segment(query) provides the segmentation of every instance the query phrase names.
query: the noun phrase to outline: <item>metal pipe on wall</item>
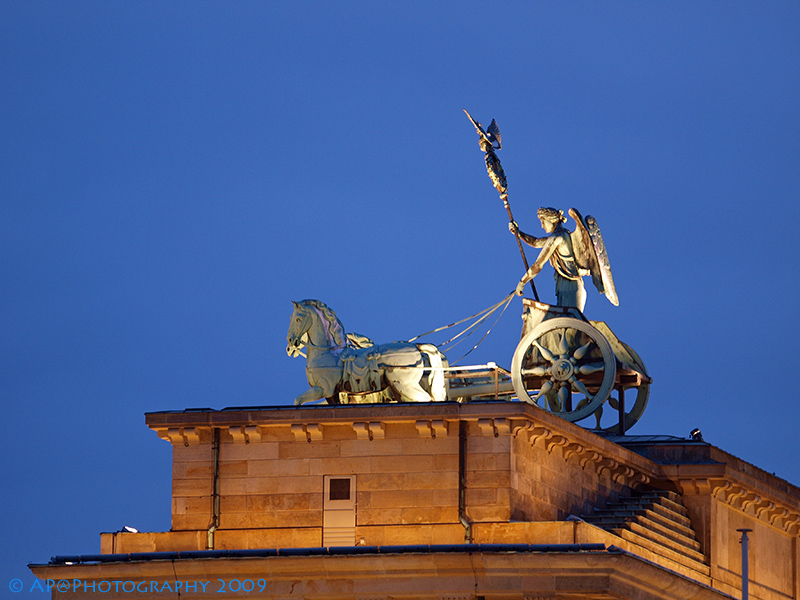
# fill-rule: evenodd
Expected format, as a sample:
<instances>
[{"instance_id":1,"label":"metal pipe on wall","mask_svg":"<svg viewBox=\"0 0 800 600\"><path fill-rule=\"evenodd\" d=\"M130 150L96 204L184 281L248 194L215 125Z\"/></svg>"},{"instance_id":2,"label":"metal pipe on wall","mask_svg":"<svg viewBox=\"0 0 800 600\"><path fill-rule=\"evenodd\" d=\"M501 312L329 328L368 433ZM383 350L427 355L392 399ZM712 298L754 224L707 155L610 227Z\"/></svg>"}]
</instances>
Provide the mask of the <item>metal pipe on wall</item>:
<instances>
[{"instance_id":1,"label":"metal pipe on wall","mask_svg":"<svg viewBox=\"0 0 800 600\"><path fill-rule=\"evenodd\" d=\"M472 540L471 524L466 520L466 499L465 495L466 489L466 445L468 422L459 420L459 490L458 509L459 519L465 530L465 543L470 544Z\"/></svg>"},{"instance_id":2,"label":"metal pipe on wall","mask_svg":"<svg viewBox=\"0 0 800 600\"><path fill-rule=\"evenodd\" d=\"M211 550L215 549L215 533L219 526L220 518L220 499L219 470L220 438L220 428L214 428L213 451L213 461L214 465L212 491L212 514L211 523L207 533L207 549Z\"/></svg>"},{"instance_id":3,"label":"metal pipe on wall","mask_svg":"<svg viewBox=\"0 0 800 600\"><path fill-rule=\"evenodd\" d=\"M742 534L740 540L742 547L742 600L749 600L749 549L748 545L749 539L747 534L753 530L751 529L744 528L736 530Z\"/></svg>"}]
</instances>

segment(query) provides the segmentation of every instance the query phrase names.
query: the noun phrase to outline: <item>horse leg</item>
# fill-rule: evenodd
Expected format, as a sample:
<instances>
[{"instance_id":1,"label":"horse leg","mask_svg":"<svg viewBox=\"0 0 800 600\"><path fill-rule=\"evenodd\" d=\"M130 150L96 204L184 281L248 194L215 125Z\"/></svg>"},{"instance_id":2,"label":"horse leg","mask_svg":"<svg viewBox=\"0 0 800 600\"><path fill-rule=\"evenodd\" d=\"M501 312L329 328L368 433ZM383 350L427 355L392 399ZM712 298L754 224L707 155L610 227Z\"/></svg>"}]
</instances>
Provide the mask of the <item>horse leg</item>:
<instances>
[{"instance_id":1,"label":"horse leg","mask_svg":"<svg viewBox=\"0 0 800 600\"><path fill-rule=\"evenodd\" d=\"M428 385L430 389L430 394L433 400L439 402L447 400L447 382L444 372L444 367L447 366L447 361L434 345L423 344L419 346L420 351L425 353L428 357L430 364L430 372L428 376Z\"/></svg>"},{"instance_id":2,"label":"horse leg","mask_svg":"<svg viewBox=\"0 0 800 600\"><path fill-rule=\"evenodd\" d=\"M314 386L302 394L296 397L294 401L295 406L297 406L307 402L318 400L325 397L324 391L322 387L318 386Z\"/></svg>"},{"instance_id":3,"label":"horse leg","mask_svg":"<svg viewBox=\"0 0 800 600\"><path fill-rule=\"evenodd\" d=\"M397 369L387 369L387 379L390 385L406 399L412 402L430 402L433 398L421 387L419 382L423 374L423 369L419 368L399 368Z\"/></svg>"}]
</instances>

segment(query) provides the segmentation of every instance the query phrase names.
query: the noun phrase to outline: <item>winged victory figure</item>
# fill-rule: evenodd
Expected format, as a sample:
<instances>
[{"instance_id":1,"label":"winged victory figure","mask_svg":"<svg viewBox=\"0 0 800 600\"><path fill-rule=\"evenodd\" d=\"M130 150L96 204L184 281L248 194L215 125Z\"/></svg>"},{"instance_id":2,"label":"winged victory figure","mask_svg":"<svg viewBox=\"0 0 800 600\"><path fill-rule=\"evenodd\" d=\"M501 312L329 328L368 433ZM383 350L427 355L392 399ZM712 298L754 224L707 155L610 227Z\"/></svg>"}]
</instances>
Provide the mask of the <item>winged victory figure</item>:
<instances>
[{"instance_id":1,"label":"winged victory figure","mask_svg":"<svg viewBox=\"0 0 800 600\"><path fill-rule=\"evenodd\" d=\"M563 226L567 220L562 211L544 206L537 211L540 222L547 235L543 237L536 237L521 231L515 221L509 222L509 230L529 245L541 249L539 256L520 281L516 288L517 295L522 295L524 286L540 272L546 262L550 262L555 272L557 306L576 307L582 312L586 301L586 293L583 282L583 276L591 275L593 283L600 293L604 294L614 306L619 304L603 239L596 221L592 216L583 217L575 208L570 209L569 213L576 223L576 230L571 232Z\"/></svg>"}]
</instances>

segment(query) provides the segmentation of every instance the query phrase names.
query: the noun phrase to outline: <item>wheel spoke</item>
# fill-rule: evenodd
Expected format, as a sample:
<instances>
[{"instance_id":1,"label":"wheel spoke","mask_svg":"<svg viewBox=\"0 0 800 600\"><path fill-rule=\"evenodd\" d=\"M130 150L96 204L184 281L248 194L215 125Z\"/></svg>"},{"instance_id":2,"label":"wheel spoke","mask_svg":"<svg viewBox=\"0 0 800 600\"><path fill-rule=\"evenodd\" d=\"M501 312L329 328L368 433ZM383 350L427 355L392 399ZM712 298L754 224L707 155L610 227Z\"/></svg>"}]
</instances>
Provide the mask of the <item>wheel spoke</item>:
<instances>
[{"instance_id":1,"label":"wheel spoke","mask_svg":"<svg viewBox=\"0 0 800 600\"><path fill-rule=\"evenodd\" d=\"M581 366L576 370L582 375L586 375L598 372L603 371L605 367L605 363L588 363Z\"/></svg>"},{"instance_id":2,"label":"wheel spoke","mask_svg":"<svg viewBox=\"0 0 800 600\"><path fill-rule=\"evenodd\" d=\"M521 372L523 376L535 376L540 377L548 375L550 371L550 367L540 366L527 369L522 369Z\"/></svg>"},{"instance_id":3,"label":"wheel spoke","mask_svg":"<svg viewBox=\"0 0 800 600\"><path fill-rule=\"evenodd\" d=\"M546 400L549 407L550 412L558 413L562 411L562 406L557 392L551 390L551 391L546 394Z\"/></svg>"},{"instance_id":4,"label":"wheel spoke","mask_svg":"<svg viewBox=\"0 0 800 600\"><path fill-rule=\"evenodd\" d=\"M532 398L532 403L539 405L538 404L538 400L544 395L551 391L553 387L553 383L548 380L542 386L539 392L536 396Z\"/></svg>"},{"instance_id":5,"label":"wheel spoke","mask_svg":"<svg viewBox=\"0 0 800 600\"><path fill-rule=\"evenodd\" d=\"M591 341L577 349L573 354L573 358L577 361L582 359L591 345L593 345Z\"/></svg>"},{"instance_id":6,"label":"wheel spoke","mask_svg":"<svg viewBox=\"0 0 800 600\"><path fill-rule=\"evenodd\" d=\"M532 345L534 345L548 362L554 362L555 358L551 352L545 348L540 345L537 341L534 341Z\"/></svg>"},{"instance_id":7,"label":"wheel spoke","mask_svg":"<svg viewBox=\"0 0 800 600\"><path fill-rule=\"evenodd\" d=\"M564 411L568 405L567 401L571 395L571 391L569 383L565 383L560 387L558 391L559 407L559 412Z\"/></svg>"},{"instance_id":8,"label":"wheel spoke","mask_svg":"<svg viewBox=\"0 0 800 600\"><path fill-rule=\"evenodd\" d=\"M594 397L589 392L583 383L574 376L571 378L571 382L579 392L585 395L588 399L592 399Z\"/></svg>"},{"instance_id":9,"label":"wheel spoke","mask_svg":"<svg viewBox=\"0 0 800 600\"><path fill-rule=\"evenodd\" d=\"M566 328L562 330L562 334L560 340L558 344L558 351L561 356L567 356L569 348L566 339L567 330Z\"/></svg>"}]
</instances>

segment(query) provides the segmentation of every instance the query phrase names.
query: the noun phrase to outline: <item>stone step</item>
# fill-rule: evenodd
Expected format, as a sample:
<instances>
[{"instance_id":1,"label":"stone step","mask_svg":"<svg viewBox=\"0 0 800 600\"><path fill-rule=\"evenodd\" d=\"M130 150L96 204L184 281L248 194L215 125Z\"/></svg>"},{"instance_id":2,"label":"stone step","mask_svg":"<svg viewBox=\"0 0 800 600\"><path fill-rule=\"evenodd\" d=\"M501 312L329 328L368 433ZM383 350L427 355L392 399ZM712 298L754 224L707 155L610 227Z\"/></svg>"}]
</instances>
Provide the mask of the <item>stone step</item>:
<instances>
[{"instance_id":1,"label":"stone step","mask_svg":"<svg viewBox=\"0 0 800 600\"><path fill-rule=\"evenodd\" d=\"M636 532L624 528L612 530L615 534L631 543L635 544L671 560L705 574L710 574L710 569L705 563L705 558L703 554L699 552L694 552L686 548L681 547L679 551L674 550L670 547L662 543L657 542L650 538L640 535Z\"/></svg>"},{"instance_id":2,"label":"stone step","mask_svg":"<svg viewBox=\"0 0 800 600\"><path fill-rule=\"evenodd\" d=\"M595 510L594 514L583 517L586 521L614 533L627 540L651 551L659 553L677 562L691 566L685 562L705 564L705 559L685 507L680 496L674 492L664 491L650 491L634 497L624 497L609 503L606 508ZM684 557L680 561L675 556Z\"/></svg>"},{"instance_id":3,"label":"stone step","mask_svg":"<svg viewBox=\"0 0 800 600\"><path fill-rule=\"evenodd\" d=\"M648 492L639 497L644 500L651 500L655 504L662 506L676 513L688 518L688 512L681 499L678 495L672 492Z\"/></svg>"},{"instance_id":4,"label":"stone step","mask_svg":"<svg viewBox=\"0 0 800 600\"><path fill-rule=\"evenodd\" d=\"M623 505L621 504L615 507L600 509L596 509L594 514L584 518L588 520L595 517L611 517L618 516L624 518L632 518L647 512L654 514L664 522L674 523L677 527L691 530L691 522L688 517L681 515L659 505L637 506L639 505Z\"/></svg>"},{"instance_id":5,"label":"stone step","mask_svg":"<svg viewBox=\"0 0 800 600\"><path fill-rule=\"evenodd\" d=\"M639 497L655 497L664 498L669 500L683 507L682 497L678 494L674 492L665 490L652 490L641 493Z\"/></svg>"},{"instance_id":6,"label":"stone step","mask_svg":"<svg viewBox=\"0 0 800 600\"><path fill-rule=\"evenodd\" d=\"M694 530L690 527L666 517L661 514L650 509L641 509L643 510L628 513L624 515L616 514L612 514L605 516L597 516L595 515L583 517L587 522L609 529L617 527L623 527L627 523L633 521L653 523L656 530L661 531L666 535L678 539L689 539L693 544L697 543Z\"/></svg>"},{"instance_id":7,"label":"stone step","mask_svg":"<svg viewBox=\"0 0 800 600\"><path fill-rule=\"evenodd\" d=\"M677 538L667 534L657 528L653 522L645 520L638 520L627 524L627 528L636 533L673 549L678 552L689 551L692 555L697 554L703 555L700 551L700 544L695 539L682 536Z\"/></svg>"},{"instance_id":8,"label":"stone step","mask_svg":"<svg viewBox=\"0 0 800 600\"><path fill-rule=\"evenodd\" d=\"M608 503L607 507L611 509L639 507L642 508L649 508L655 506L661 507L666 511L673 513L688 520L688 511L684 506L669 499L656 496L646 496L640 497L622 498L615 502Z\"/></svg>"}]
</instances>

